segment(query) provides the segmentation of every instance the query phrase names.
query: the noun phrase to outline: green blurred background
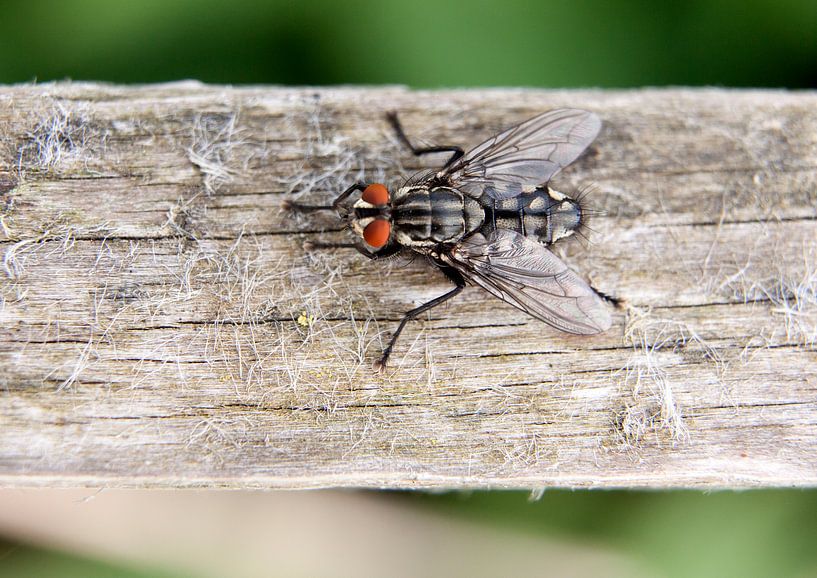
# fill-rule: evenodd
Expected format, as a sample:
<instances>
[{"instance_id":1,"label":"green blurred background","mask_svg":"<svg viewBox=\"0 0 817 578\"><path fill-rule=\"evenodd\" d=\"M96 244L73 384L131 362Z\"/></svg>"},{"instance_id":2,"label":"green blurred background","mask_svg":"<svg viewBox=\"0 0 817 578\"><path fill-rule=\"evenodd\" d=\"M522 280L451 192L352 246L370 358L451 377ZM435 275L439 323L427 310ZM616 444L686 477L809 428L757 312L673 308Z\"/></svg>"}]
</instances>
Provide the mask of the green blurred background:
<instances>
[{"instance_id":1,"label":"green blurred background","mask_svg":"<svg viewBox=\"0 0 817 578\"><path fill-rule=\"evenodd\" d=\"M362 83L395 83L418 87L519 86L548 87L629 87L649 85L700 85L817 88L817 0L735 0L674 2L582 0L537 2L530 0L443 2L435 0L392 1L360 0L302 2L247 0L143 0L138 2L33 0L24 2L0 2L0 83L66 79L140 83L193 78L212 83L315 84ZM663 576L817 576L817 492L780 490L738 493L549 492L538 502L528 502L526 493L506 492L437 495L387 494L376 498L407 501L419 507L471 519L477 523L590 540L637 555ZM0 543L0 576L145 576L157 574L113 566L71 555L49 552L9 541Z\"/></svg>"},{"instance_id":2,"label":"green blurred background","mask_svg":"<svg viewBox=\"0 0 817 578\"><path fill-rule=\"evenodd\" d=\"M522 0L451 2L428 0L263 1L259 0L144 0L133 2L110 0L37 0L0 2L0 83L70 78L131 82L152 82L194 78L213 83L276 83L289 84L398 83L418 87L467 86L624 87L650 85L690 85L759 86L800 88L817 86L817 4L814 0L708 0L657 2L653 0L592 0L544 1Z\"/></svg>"}]
</instances>

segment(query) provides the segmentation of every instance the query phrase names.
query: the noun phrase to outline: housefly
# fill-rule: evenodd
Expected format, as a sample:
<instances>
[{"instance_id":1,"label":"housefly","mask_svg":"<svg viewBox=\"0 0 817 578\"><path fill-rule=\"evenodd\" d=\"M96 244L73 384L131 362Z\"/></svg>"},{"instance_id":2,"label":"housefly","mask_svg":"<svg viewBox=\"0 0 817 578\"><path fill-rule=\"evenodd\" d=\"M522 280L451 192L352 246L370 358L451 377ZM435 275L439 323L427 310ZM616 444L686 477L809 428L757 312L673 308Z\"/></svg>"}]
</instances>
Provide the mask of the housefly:
<instances>
[{"instance_id":1,"label":"housefly","mask_svg":"<svg viewBox=\"0 0 817 578\"><path fill-rule=\"evenodd\" d=\"M457 146L415 147L407 138L395 112L386 115L399 140L417 156L435 153L451 153L442 168L417 175L391 192L383 183L354 183L326 207L288 202L289 209L300 212L334 210L356 237L355 243L320 243L312 246L355 248L370 259L380 259L406 250L426 257L454 283L454 288L405 314L375 367L382 371L406 322L457 295L469 282L555 328L568 333L585 335L603 332L611 326L611 318L602 297L547 248L578 231L586 215L580 202L549 187L549 181L562 169L572 163L593 142L601 128L601 120L590 112L574 109L556 109L534 117L496 135L467 152Z\"/></svg>"}]
</instances>

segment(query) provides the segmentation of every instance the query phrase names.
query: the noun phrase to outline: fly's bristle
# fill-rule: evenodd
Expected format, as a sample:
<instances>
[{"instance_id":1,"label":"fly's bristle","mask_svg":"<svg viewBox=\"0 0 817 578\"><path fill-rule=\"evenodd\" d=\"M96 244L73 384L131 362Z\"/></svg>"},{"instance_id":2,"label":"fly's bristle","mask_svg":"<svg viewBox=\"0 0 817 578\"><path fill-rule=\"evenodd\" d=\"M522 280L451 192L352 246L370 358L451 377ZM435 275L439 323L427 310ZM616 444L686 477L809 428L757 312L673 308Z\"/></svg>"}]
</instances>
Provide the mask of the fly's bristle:
<instances>
[{"instance_id":1,"label":"fly's bristle","mask_svg":"<svg viewBox=\"0 0 817 578\"><path fill-rule=\"evenodd\" d=\"M436 174L436 170L426 169L422 169L411 176L406 180L403 186L410 186L425 182L429 180Z\"/></svg>"},{"instance_id":2,"label":"fly's bristle","mask_svg":"<svg viewBox=\"0 0 817 578\"><path fill-rule=\"evenodd\" d=\"M575 198L574 199L580 206L583 215L591 215L595 216L600 215L606 215L606 211L592 207L587 201L587 198L599 192L599 188L596 184L590 183L592 184L586 185L579 189Z\"/></svg>"},{"instance_id":3,"label":"fly's bristle","mask_svg":"<svg viewBox=\"0 0 817 578\"><path fill-rule=\"evenodd\" d=\"M592 245L590 235L598 233L589 225L595 217L606 215L606 211L592 207L588 201L588 198L599 191L599 187L594 184L588 184L579 189L576 195L573 199L578 205L580 210L581 216L578 227L574 231L574 237L585 246Z\"/></svg>"},{"instance_id":4,"label":"fly's bristle","mask_svg":"<svg viewBox=\"0 0 817 578\"><path fill-rule=\"evenodd\" d=\"M370 247L369 250L368 256L381 263L389 263L390 268L395 268L400 269L405 267L411 263L416 258L416 254L412 251L403 247L395 252L388 252L381 256L375 255Z\"/></svg>"},{"instance_id":5,"label":"fly's bristle","mask_svg":"<svg viewBox=\"0 0 817 578\"><path fill-rule=\"evenodd\" d=\"M395 268L405 268L413 262L417 255L414 251L402 250L393 254L378 258L378 261L388 262L399 261Z\"/></svg>"}]
</instances>

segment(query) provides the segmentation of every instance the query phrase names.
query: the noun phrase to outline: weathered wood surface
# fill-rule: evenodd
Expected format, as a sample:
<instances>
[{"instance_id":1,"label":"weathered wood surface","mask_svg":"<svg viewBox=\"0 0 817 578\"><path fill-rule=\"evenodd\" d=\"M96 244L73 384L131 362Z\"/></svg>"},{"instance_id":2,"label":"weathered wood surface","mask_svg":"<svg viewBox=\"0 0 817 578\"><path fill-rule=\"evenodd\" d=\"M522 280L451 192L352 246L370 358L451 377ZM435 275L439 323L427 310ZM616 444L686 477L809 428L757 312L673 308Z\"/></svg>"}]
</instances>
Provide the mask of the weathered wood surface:
<instances>
[{"instance_id":1,"label":"weathered wood surface","mask_svg":"<svg viewBox=\"0 0 817 578\"><path fill-rule=\"evenodd\" d=\"M304 487L337 486L417 487L674 486L724 487L816 484L817 473L817 94L774 91L656 90L618 92L513 90L412 92L402 88L342 89L225 88L184 83L145 87L66 84L0 87L0 300L0 484L9 485ZM359 177L396 183L422 165L399 148L383 119L384 110L399 110L409 135L431 143L475 144L501 128L546 109L567 105L593 110L605 121L602 133L587 155L556 179L560 191L595 184L592 244L569 243L561 249L567 261L598 288L622 300L611 331L588 339L561 334L474 289L408 327L384 376L370 367L403 311L447 290L445 279L422 262L369 263L355 252L304 253L303 241L344 237L331 217L296 218L280 210L284 198L324 201Z\"/></svg>"}]
</instances>

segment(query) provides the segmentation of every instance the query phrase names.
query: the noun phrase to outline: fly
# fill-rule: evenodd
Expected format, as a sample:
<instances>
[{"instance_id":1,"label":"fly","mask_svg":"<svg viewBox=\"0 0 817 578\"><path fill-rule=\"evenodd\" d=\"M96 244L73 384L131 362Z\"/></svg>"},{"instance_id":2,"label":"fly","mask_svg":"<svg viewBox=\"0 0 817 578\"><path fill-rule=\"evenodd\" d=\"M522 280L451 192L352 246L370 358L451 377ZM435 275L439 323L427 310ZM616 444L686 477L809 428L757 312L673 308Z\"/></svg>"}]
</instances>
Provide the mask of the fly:
<instances>
[{"instance_id":1,"label":"fly","mask_svg":"<svg viewBox=\"0 0 817 578\"><path fill-rule=\"evenodd\" d=\"M554 243L577 232L586 218L580 202L550 188L549 182L560 170L574 162L598 135L602 121L593 113L575 109L557 109L534 117L491 138L467 152L457 146L414 147L406 136L395 112L386 115L399 140L417 156L435 153L451 153L449 160L439 169L413 178L391 193L384 184L355 182L329 205L319 206L288 202L287 207L298 212L333 210L356 235L355 243L320 243L312 246L355 248L370 259L385 258L406 250L425 256L456 285L446 293L406 313L374 368L382 371L406 322L459 294L469 282L555 328L568 333L587 335L603 332L612 325L604 299L547 248Z\"/></svg>"}]
</instances>

